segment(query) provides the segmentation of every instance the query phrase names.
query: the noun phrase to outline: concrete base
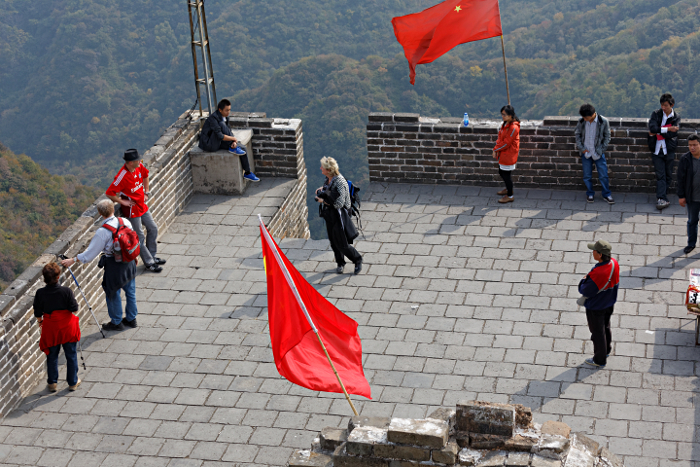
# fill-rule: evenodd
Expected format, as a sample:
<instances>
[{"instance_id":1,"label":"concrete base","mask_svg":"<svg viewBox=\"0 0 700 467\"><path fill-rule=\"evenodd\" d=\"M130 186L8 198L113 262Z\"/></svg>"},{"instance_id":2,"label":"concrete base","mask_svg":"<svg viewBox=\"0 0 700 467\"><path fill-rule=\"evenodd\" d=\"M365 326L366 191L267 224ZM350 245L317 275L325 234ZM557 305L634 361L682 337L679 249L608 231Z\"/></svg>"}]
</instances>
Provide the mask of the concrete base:
<instances>
[{"instance_id":1,"label":"concrete base","mask_svg":"<svg viewBox=\"0 0 700 467\"><path fill-rule=\"evenodd\" d=\"M195 145L190 152L194 189L194 193L205 194L228 195L243 194L250 182L243 178L244 172L241 165L240 157L225 150L214 152L206 152ZM254 159L252 151L252 130L247 129L243 130L232 130L234 135L238 139L239 145L245 149L247 153L252 172L254 173Z\"/></svg>"}]
</instances>

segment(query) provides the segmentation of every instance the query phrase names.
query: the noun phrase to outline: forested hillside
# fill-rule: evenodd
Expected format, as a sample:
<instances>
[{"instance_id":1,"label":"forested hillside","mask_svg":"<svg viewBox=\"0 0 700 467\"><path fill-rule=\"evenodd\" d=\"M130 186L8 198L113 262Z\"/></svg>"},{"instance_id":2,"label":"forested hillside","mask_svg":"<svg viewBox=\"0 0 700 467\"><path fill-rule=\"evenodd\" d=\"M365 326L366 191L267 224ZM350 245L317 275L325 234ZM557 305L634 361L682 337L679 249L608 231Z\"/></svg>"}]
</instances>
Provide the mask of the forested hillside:
<instances>
[{"instance_id":1,"label":"forested hillside","mask_svg":"<svg viewBox=\"0 0 700 467\"><path fill-rule=\"evenodd\" d=\"M369 111L412 111L431 116L460 116L465 110L475 117L496 116L506 100L499 38L462 45L432 64L419 66L415 88L408 83L408 66L391 28L391 17L419 11L438 2L434 0L336 0L254 1L208 0L206 4L218 96L234 98L234 110L265 111L271 116L303 118L310 188L321 182L317 161L326 154L337 158L345 175L362 185L367 183L364 124ZM82 182L103 188L121 163L120 154L129 146L145 151L172 121L195 102L187 9L182 0L0 0L0 139L15 152L24 152L56 174L76 174ZM581 103L591 101L603 115L645 117L655 108L661 92L673 92L679 113L686 118L700 118L700 0L653 2L646 0L550 0L501 0L513 105L523 118L541 118L546 115L574 114ZM312 235L321 235L318 222L313 224Z\"/></svg>"},{"instance_id":2,"label":"forested hillside","mask_svg":"<svg viewBox=\"0 0 700 467\"><path fill-rule=\"evenodd\" d=\"M53 175L24 155L16 155L0 143L0 291L39 256L94 200L99 194L95 188L81 185L75 176L65 177Z\"/></svg>"}]
</instances>

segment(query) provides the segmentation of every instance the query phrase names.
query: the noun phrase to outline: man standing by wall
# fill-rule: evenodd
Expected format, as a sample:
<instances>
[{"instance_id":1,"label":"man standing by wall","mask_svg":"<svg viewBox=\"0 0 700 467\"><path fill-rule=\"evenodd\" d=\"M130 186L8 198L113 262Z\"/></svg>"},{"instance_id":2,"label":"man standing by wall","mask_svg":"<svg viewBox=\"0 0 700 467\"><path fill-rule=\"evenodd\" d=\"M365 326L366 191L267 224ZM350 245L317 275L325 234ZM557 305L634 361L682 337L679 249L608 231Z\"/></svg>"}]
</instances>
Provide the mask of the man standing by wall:
<instances>
[{"instance_id":1,"label":"man standing by wall","mask_svg":"<svg viewBox=\"0 0 700 467\"><path fill-rule=\"evenodd\" d=\"M687 207L688 218L687 227L688 244L683 250L685 254L690 253L695 247L697 243L698 231L698 224L700 212L700 138L697 134L693 134L688 137L689 152L680 157L677 175L677 190L680 206Z\"/></svg>"},{"instance_id":2,"label":"man standing by wall","mask_svg":"<svg viewBox=\"0 0 700 467\"><path fill-rule=\"evenodd\" d=\"M107 228L101 227L96 232L87 249L75 257L62 260L61 264L65 267L69 267L77 262L82 264L92 261L101 253L105 254L101 260L104 270L102 286L105 292L108 312L110 318L110 322L103 324L102 328L107 331L117 331L124 330L124 325L134 328L137 326L136 318L137 314L135 277L136 273L136 261L124 262L117 262L114 257L114 242L112 233ZM101 226L108 225L118 228L120 220L126 226L131 228L130 222L125 219L117 219L114 215L114 205L111 201L103 199L97 203L97 211L103 217ZM124 290L126 297L126 318L122 318L122 304L119 290Z\"/></svg>"},{"instance_id":3,"label":"man standing by wall","mask_svg":"<svg viewBox=\"0 0 700 467\"><path fill-rule=\"evenodd\" d=\"M593 268L579 284L579 291L585 301L583 305L586 309L586 316L594 348L594 357L585 360L586 364L601 368L606 367L607 357L612 352L612 337L610 323L617 297L619 282L619 266L616 260L611 258L611 245L606 241L600 240L596 242L588 244L594 259L598 263Z\"/></svg>"},{"instance_id":4,"label":"man standing by wall","mask_svg":"<svg viewBox=\"0 0 700 467\"><path fill-rule=\"evenodd\" d=\"M673 109L675 101L671 94L666 93L660 97L661 108L653 112L648 122L649 132L648 145L651 152L656 178L657 209L662 210L669 206L668 193L672 179L672 175L678 143L678 133L681 119Z\"/></svg>"},{"instance_id":5,"label":"man standing by wall","mask_svg":"<svg viewBox=\"0 0 700 467\"><path fill-rule=\"evenodd\" d=\"M238 142L228 125L225 119L229 116L231 109L231 104L229 100L223 99L218 104L218 109L206 119L201 131L198 146L203 150L209 152L214 152L221 149L227 150L231 153L240 156L241 165L244 171L244 178L252 182L258 182L261 180L251 172L246 150L238 146Z\"/></svg>"},{"instance_id":6,"label":"man standing by wall","mask_svg":"<svg viewBox=\"0 0 700 467\"><path fill-rule=\"evenodd\" d=\"M615 204L609 186L608 169L606 159L604 154L611 139L610 126L608 120L602 116L597 114L594 107L590 104L585 104L580 107L579 113L582 117L575 128L576 148L582 156L583 180L587 190L586 196L589 203L594 202L594 193L592 181L592 170L594 162L598 173L599 181L602 187L602 197L610 204Z\"/></svg>"},{"instance_id":7,"label":"man standing by wall","mask_svg":"<svg viewBox=\"0 0 700 467\"><path fill-rule=\"evenodd\" d=\"M149 186L149 172L139 160L139 155L137 149L128 149L124 155L125 163L106 192L107 197L116 203L120 204L123 217L129 219L133 229L137 233L141 246L140 253L147 270L158 273L162 271L161 265L167 262L157 257L157 244L158 228L150 212L146 203L150 195ZM147 237L143 232L143 226L147 231Z\"/></svg>"}]
</instances>

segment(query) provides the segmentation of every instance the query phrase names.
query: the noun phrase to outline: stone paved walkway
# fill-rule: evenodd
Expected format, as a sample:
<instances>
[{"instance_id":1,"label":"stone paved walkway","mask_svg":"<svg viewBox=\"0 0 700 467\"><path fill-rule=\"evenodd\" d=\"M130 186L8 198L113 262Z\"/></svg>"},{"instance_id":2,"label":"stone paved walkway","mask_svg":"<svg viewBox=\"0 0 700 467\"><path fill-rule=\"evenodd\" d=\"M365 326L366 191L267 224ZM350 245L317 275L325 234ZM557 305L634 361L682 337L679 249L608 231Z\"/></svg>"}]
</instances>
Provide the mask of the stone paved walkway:
<instances>
[{"instance_id":1,"label":"stone paved walkway","mask_svg":"<svg viewBox=\"0 0 700 467\"><path fill-rule=\"evenodd\" d=\"M529 404L536 412L536 421L562 420L577 430L590 434L625 459L627 467L700 467L700 422L698 349L694 347L694 325L681 305L689 267L700 267L700 254L689 258L680 251L685 244L685 213L676 205L659 214L650 195L616 194L618 204L586 203L582 193L518 190L515 204L499 206L493 188L373 185L362 209L366 238L357 245L366 260L362 275L336 275L327 241L284 240L281 245L290 259L320 291L361 324L366 374L372 385L374 401L355 403L360 411L374 415L423 417L436 406L453 406L460 398ZM294 448L307 448L321 427L347 424L349 409L343 398L297 388L279 377L272 361L266 317L266 285L262 268L256 213L272 216L290 182L268 180L243 197L197 196L161 239L161 253L169 260L162 274L138 276L139 328L101 338L94 327L84 330L87 372L80 371L84 382L78 392L49 394L42 387L0 425L0 461L1 465L92 466L282 466ZM575 305L576 285L593 264L585 244L600 237L612 242L624 276L613 322L615 346L606 369L597 371L581 365L592 349L583 312Z\"/></svg>"}]
</instances>

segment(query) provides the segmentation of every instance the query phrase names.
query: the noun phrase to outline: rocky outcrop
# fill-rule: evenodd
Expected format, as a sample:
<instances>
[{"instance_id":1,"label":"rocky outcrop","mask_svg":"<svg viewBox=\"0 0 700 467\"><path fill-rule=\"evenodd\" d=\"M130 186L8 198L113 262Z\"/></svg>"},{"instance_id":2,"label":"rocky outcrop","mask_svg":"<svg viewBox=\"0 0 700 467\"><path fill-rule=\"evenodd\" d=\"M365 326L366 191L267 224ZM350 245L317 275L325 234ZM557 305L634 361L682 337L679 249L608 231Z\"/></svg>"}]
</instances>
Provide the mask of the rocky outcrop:
<instances>
[{"instance_id":1,"label":"rocky outcrop","mask_svg":"<svg viewBox=\"0 0 700 467\"><path fill-rule=\"evenodd\" d=\"M533 423L530 409L521 405L494 404L477 401L459 402L455 410L439 409L425 419L382 418L374 417L353 417L346 429L324 428L309 450L301 450L294 452L287 463L288 467L397 467L432 466L515 467L624 467L622 461L596 442L584 435L572 433L566 424L559 422L547 422L542 425Z\"/></svg>"}]
</instances>

